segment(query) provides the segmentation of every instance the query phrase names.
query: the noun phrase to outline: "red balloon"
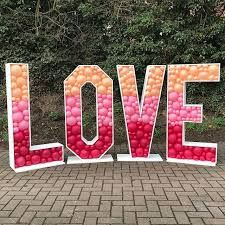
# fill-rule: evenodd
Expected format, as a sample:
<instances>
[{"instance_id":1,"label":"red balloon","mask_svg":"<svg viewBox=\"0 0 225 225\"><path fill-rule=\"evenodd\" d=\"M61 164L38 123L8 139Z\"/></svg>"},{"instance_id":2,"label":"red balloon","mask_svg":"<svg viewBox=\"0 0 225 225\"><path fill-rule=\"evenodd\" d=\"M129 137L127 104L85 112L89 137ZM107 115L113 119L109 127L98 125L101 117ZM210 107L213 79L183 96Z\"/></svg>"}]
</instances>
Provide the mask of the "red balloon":
<instances>
[{"instance_id":1,"label":"red balloon","mask_svg":"<svg viewBox=\"0 0 225 225\"><path fill-rule=\"evenodd\" d=\"M152 126L148 124L147 123L144 127L144 131L146 132L150 132L152 130Z\"/></svg>"},{"instance_id":2,"label":"red balloon","mask_svg":"<svg viewBox=\"0 0 225 225\"><path fill-rule=\"evenodd\" d=\"M50 150L43 150L41 156L45 158L46 158L50 157L51 153Z\"/></svg>"},{"instance_id":3,"label":"red balloon","mask_svg":"<svg viewBox=\"0 0 225 225\"><path fill-rule=\"evenodd\" d=\"M198 147L195 147L193 151L193 153L197 156L201 156L202 152L202 149Z\"/></svg>"},{"instance_id":4,"label":"red balloon","mask_svg":"<svg viewBox=\"0 0 225 225\"><path fill-rule=\"evenodd\" d=\"M69 136L68 139L68 143L71 144L76 144L76 138L73 134L72 136Z\"/></svg>"},{"instance_id":5,"label":"red balloon","mask_svg":"<svg viewBox=\"0 0 225 225\"><path fill-rule=\"evenodd\" d=\"M143 148L137 148L136 153L137 158L138 157L142 157L143 155Z\"/></svg>"},{"instance_id":6,"label":"red balloon","mask_svg":"<svg viewBox=\"0 0 225 225\"><path fill-rule=\"evenodd\" d=\"M112 140L109 136L105 136L104 138L104 142L107 143L107 144L112 142Z\"/></svg>"},{"instance_id":7,"label":"red balloon","mask_svg":"<svg viewBox=\"0 0 225 225\"><path fill-rule=\"evenodd\" d=\"M182 149L182 145L180 144L175 144L174 147L177 152L181 151Z\"/></svg>"},{"instance_id":8,"label":"red balloon","mask_svg":"<svg viewBox=\"0 0 225 225\"><path fill-rule=\"evenodd\" d=\"M107 128L105 126L101 126L103 127L100 127L99 132L102 136L103 134L103 136L107 134Z\"/></svg>"},{"instance_id":9,"label":"red balloon","mask_svg":"<svg viewBox=\"0 0 225 225\"><path fill-rule=\"evenodd\" d=\"M77 135L78 133L79 135L81 131L81 127L76 125L75 124L72 128L72 134Z\"/></svg>"},{"instance_id":10,"label":"red balloon","mask_svg":"<svg viewBox=\"0 0 225 225\"><path fill-rule=\"evenodd\" d=\"M144 134L143 131L139 131L141 130L137 131L136 136L139 140L140 139L142 138Z\"/></svg>"},{"instance_id":11,"label":"red balloon","mask_svg":"<svg viewBox=\"0 0 225 225\"><path fill-rule=\"evenodd\" d=\"M96 147L96 148L100 149L103 148L104 144L102 141L98 140L95 145Z\"/></svg>"},{"instance_id":12,"label":"red balloon","mask_svg":"<svg viewBox=\"0 0 225 225\"><path fill-rule=\"evenodd\" d=\"M31 158L32 164L36 164L40 163L41 158L40 157L39 155L33 155Z\"/></svg>"},{"instance_id":13,"label":"red balloon","mask_svg":"<svg viewBox=\"0 0 225 225\"><path fill-rule=\"evenodd\" d=\"M192 151L188 150L185 150L184 155L186 159L192 159Z\"/></svg>"},{"instance_id":14,"label":"red balloon","mask_svg":"<svg viewBox=\"0 0 225 225\"><path fill-rule=\"evenodd\" d=\"M21 156L22 157L18 157L16 160L16 165L19 167L21 167L25 165L25 158Z\"/></svg>"},{"instance_id":15,"label":"red balloon","mask_svg":"<svg viewBox=\"0 0 225 225\"><path fill-rule=\"evenodd\" d=\"M52 162L53 161L52 157L50 157L46 160L49 162Z\"/></svg>"},{"instance_id":16,"label":"red balloon","mask_svg":"<svg viewBox=\"0 0 225 225\"><path fill-rule=\"evenodd\" d=\"M27 147L23 146L20 148L20 154L23 156L27 155L29 150L28 149Z\"/></svg>"},{"instance_id":17,"label":"red balloon","mask_svg":"<svg viewBox=\"0 0 225 225\"><path fill-rule=\"evenodd\" d=\"M28 166L32 165L31 164L31 161L27 161L26 164Z\"/></svg>"},{"instance_id":18,"label":"red balloon","mask_svg":"<svg viewBox=\"0 0 225 225\"><path fill-rule=\"evenodd\" d=\"M131 132L135 132L137 128L137 127L136 123L128 123L128 131Z\"/></svg>"},{"instance_id":19,"label":"red balloon","mask_svg":"<svg viewBox=\"0 0 225 225\"><path fill-rule=\"evenodd\" d=\"M91 153L92 157L95 158L99 158L101 154L99 150L92 150Z\"/></svg>"},{"instance_id":20,"label":"red balloon","mask_svg":"<svg viewBox=\"0 0 225 225\"><path fill-rule=\"evenodd\" d=\"M54 152L52 155L53 160L55 160L55 161L59 159L59 155L58 152Z\"/></svg>"},{"instance_id":21,"label":"red balloon","mask_svg":"<svg viewBox=\"0 0 225 225\"><path fill-rule=\"evenodd\" d=\"M20 142L23 140L24 136L22 132L19 132L14 135L15 141Z\"/></svg>"},{"instance_id":22,"label":"red balloon","mask_svg":"<svg viewBox=\"0 0 225 225\"><path fill-rule=\"evenodd\" d=\"M84 145L83 141L79 141L76 143L76 147L79 149L83 149L85 147L85 143Z\"/></svg>"},{"instance_id":23,"label":"red balloon","mask_svg":"<svg viewBox=\"0 0 225 225\"><path fill-rule=\"evenodd\" d=\"M174 158L176 157L176 151L173 149L169 149L168 154L169 157Z\"/></svg>"},{"instance_id":24,"label":"red balloon","mask_svg":"<svg viewBox=\"0 0 225 225\"><path fill-rule=\"evenodd\" d=\"M207 152L205 158L207 161L211 161L211 159L213 156L214 155L210 152Z\"/></svg>"},{"instance_id":25,"label":"red balloon","mask_svg":"<svg viewBox=\"0 0 225 225\"><path fill-rule=\"evenodd\" d=\"M171 134L168 136L169 142L169 143L173 143L172 144L176 143L176 135L175 134Z\"/></svg>"},{"instance_id":26,"label":"red balloon","mask_svg":"<svg viewBox=\"0 0 225 225\"><path fill-rule=\"evenodd\" d=\"M138 141L136 140L131 140L130 145L131 143L131 146L135 148L136 147L138 146Z\"/></svg>"},{"instance_id":27,"label":"red balloon","mask_svg":"<svg viewBox=\"0 0 225 225\"><path fill-rule=\"evenodd\" d=\"M147 147L148 143L148 139L143 139L145 138L141 139L140 143L141 147Z\"/></svg>"},{"instance_id":28,"label":"red balloon","mask_svg":"<svg viewBox=\"0 0 225 225\"><path fill-rule=\"evenodd\" d=\"M83 158L88 158L88 151L84 150L83 149L80 153L80 157Z\"/></svg>"},{"instance_id":29,"label":"red balloon","mask_svg":"<svg viewBox=\"0 0 225 225\"><path fill-rule=\"evenodd\" d=\"M175 125L173 129L175 133L181 133L182 131L182 127L177 125L176 126Z\"/></svg>"}]
</instances>

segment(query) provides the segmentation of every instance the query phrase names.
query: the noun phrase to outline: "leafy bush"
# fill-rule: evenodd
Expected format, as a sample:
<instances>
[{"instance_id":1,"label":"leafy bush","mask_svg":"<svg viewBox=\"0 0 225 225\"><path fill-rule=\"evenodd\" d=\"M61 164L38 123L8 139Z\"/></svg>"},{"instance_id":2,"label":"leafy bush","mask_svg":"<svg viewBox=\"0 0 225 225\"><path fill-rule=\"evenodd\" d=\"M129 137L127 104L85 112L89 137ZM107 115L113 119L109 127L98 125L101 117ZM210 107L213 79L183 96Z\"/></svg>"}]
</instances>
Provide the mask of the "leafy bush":
<instances>
[{"instance_id":1,"label":"leafy bush","mask_svg":"<svg viewBox=\"0 0 225 225\"><path fill-rule=\"evenodd\" d=\"M224 4L216 0L205 1L185 0L187 1L173 0L169 1L163 0L130 0L120 1L100 0L96 1L90 0L85 1L79 0L75 1L67 0L0 0L0 36L1 48L0 61L3 68L5 62L29 62L33 88L45 87L45 89L54 90L62 89L62 82L78 64L97 64L116 80L116 64L134 64L137 72L139 89L141 89L145 70L147 65L154 64L191 63L221 62L221 82L217 84L192 84L188 90L196 99L203 98L207 109L221 113L225 107L225 82L225 21L223 15ZM116 86L116 98L119 93L118 86Z\"/></svg>"}]
</instances>

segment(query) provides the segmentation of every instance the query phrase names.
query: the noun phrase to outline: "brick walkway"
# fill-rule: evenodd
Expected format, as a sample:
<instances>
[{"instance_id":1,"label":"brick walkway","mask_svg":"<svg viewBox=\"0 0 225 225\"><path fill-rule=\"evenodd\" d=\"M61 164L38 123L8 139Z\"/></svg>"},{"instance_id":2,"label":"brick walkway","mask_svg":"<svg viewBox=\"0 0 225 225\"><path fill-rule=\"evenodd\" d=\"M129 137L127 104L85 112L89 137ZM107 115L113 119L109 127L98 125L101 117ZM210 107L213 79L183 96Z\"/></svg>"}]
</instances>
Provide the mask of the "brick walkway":
<instances>
[{"instance_id":1,"label":"brick walkway","mask_svg":"<svg viewBox=\"0 0 225 225\"><path fill-rule=\"evenodd\" d=\"M92 164L79 166L75 165L54 167L35 171L17 174L10 169L7 162L8 158L7 151L1 148L0 159L0 224L33 224L37 225L46 224L79 224L92 225L99 224L103 225L114 224L144 225L153 224L225 224L225 168L224 145L221 145L219 155L220 160L218 166L212 168L208 167L184 165L180 164L156 163L122 163L116 162L112 163ZM162 146L153 146L163 150ZM116 147L117 152L121 150Z\"/></svg>"}]
</instances>

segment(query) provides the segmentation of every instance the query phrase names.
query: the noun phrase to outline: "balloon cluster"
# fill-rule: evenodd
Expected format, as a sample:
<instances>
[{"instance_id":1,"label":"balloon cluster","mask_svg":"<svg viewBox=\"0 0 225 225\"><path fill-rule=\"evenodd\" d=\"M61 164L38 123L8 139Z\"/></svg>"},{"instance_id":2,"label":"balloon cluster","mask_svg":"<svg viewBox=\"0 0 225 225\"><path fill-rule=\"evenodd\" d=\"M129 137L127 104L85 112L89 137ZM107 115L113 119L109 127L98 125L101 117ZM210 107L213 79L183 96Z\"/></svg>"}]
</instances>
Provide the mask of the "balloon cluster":
<instances>
[{"instance_id":1,"label":"balloon cluster","mask_svg":"<svg viewBox=\"0 0 225 225\"><path fill-rule=\"evenodd\" d=\"M81 158L84 159L100 158L110 147L112 144L112 134L113 130L112 117L112 81L99 67L95 66L80 66L71 74L65 82L66 108L67 141L67 145L69 149ZM98 140L94 143L89 143L82 138L81 110L80 93L80 88L87 82L92 82L97 89L97 100L98 108L97 112L98 122Z\"/></svg>"},{"instance_id":2,"label":"balloon cluster","mask_svg":"<svg viewBox=\"0 0 225 225\"><path fill-rule=\"evenodd\" d=\"M119 75L121 87L124 109L127 126L128 137L129 141L129 145L132 157L149 157L149 150L152 139L152 134L159 102L160 95L163 81L163 77L165 69L163 66L152 66L147 68L147 75L146 82L144 86L143 101L142 109L141 113L138 99L138 95L136 81L134 68L131 66L119 66Z\"/></svg>"},{"instance_id":3,"label":"balloon cluster","mask_svg":"<svg viewBox=\"0 0 225 225\"><path fill-rule=\"evenodd\" d=\"M201 108L197 106L184 106L184 81L214 81L218 80L219 72L219 66L216 64L206 64L204 65L182 65L170 66L169 71L168 99L168 157L182 159L188 159L215 162L216 152L215 148L202 147L194 146L184 146L182 142L182 135L183 121L200 122L202 115Z\"/></svg>"},{"instance_id":4,"label":"balloon cluster","mask_svg":"<svg viewBox=\"0 0 225 225\"><path fill-rule=\"evenodd\" d=\"M25 65L21 65L13 64L10 69L11 69L11 80L12 102L12 115L13 125L14 145L14 149L15 167L19 167L28 166L36 164L50 162L60 160L62 160L62 149L61 147L45 149L40 150L36 151L30 151L30 130L29 132L30 122L29 106L28 97L28 92L27 79L28 81L27 72L27 68Z\"/></svg>"},{"instance_id":5,"label":"balloon cluster","mask_svg":"<svg viewBox=\"0 0 225 225\"><path fill-rule=\"evenodd\" d=\"M201 108L197 106L184 106L183 99L183 94L175 92L171 92L170 94L169 92L168 103L168 110L169 116L168 121L170 125L175 125L177 124L182 125L182 121L186 121L199 122L201 121L201 114L202 116Z\"/></svg>"}]
</instances>

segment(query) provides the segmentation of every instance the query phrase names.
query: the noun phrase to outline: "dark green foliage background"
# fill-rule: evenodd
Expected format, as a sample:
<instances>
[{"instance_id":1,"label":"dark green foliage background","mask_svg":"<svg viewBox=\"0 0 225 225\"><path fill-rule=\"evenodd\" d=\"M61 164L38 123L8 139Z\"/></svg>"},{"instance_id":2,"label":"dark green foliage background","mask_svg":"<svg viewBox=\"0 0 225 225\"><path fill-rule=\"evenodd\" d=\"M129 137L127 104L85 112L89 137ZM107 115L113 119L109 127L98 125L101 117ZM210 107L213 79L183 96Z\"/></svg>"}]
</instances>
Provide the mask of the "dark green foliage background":
<instances>
[{"instance_id":1,"label":"dark green foliage background","mask_svg":"<svg viewBox=\"0 0 225 225\"><path fill-rule=\"evenodd\" d=\"M204 99L205 108L222 115L225 107L225 19L222 15L224 5L223 1L207 0L129 0L91 0L87 1L77 0L0 0L0 62L4 73L4 64L8 62L24 62L30 64L30 72L34 87L44 90L57 91L62 88L62 82L78 64L97 64L116 80L116 64L134 64L136 69L139 82L139 89L141 89L146 66L152 64L193 63L221 62L221 82L217 84L193 84L187 89L195 99ZM119 90L116 90L116 96L119 96Z\"/></svg>"}]
</instances>

